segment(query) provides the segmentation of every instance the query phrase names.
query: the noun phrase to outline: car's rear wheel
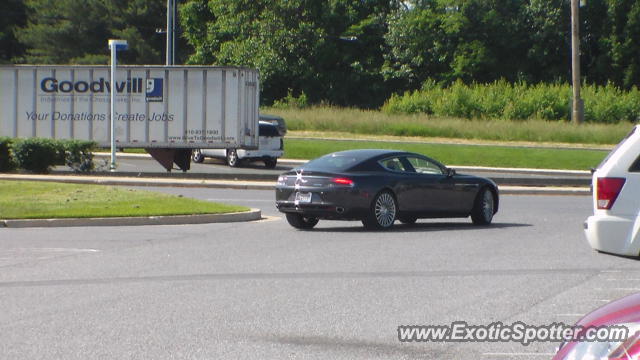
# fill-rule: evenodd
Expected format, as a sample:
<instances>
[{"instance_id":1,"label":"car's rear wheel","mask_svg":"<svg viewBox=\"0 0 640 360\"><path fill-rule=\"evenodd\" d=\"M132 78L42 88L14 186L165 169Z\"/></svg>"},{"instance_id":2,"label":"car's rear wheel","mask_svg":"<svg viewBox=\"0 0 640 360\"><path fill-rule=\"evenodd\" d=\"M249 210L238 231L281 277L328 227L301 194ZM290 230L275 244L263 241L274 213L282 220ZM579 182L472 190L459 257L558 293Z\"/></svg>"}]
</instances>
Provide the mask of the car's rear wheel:
<instances>
[{"instance_id":1,"label":"car's rear wheel","mask_svg":"<svg viewBox=\"0 0 640 360\"><path fill-rule=\"evenodd\" d=\"M277 162L277 158L269 158L264 160L265 166L267 168L268 168L272 169L276 167Z\"/></svg>"},{"instance_id":2,"label":"car's rear wheel","mask_svg":"<svg viewBox=\"0 0 640 360\"><path fill-rule=\"evenodd\" d=\"M204 161L204 157L205 158L200 149L194 149L192 155L192 160L197 163L201 163Z\"/></svg>"},{"instance_id":3,"label":"car's rear wheel","mask_svg":"<svg viewBox=\"0 0 640 360\"><path fill-rule=\"evenodd\" d=\"M286 213L286 218L289 224L294 227L300 229L308 230L313 228L319 221L319 219L314 217L307 217L301 214L295 213Z\"/></svg>"},{"instance_id":4,"label":"car's rear wheel","mask_svg":"<svg viewBox=\"0 0 640 360\"><path fill-rule=\"evenodd\" d=\"M400 216L398 219L401 223L406 224L413 224L417 221L417 217L413 216Z\"/></svg>"},{"instance_id":5,"label":"car's rear wheel","mask_svg":"<svg viewBox=\"0 0 640 360\"><path fill-rule=\"evenodd\" d=\"M370 213L366 218L362 220L364 226L369 229L385 230L391 228L396 220L397 212L397 203L393 194L389 191L383 191L378 193L374 199L371 206Z\"/></svg>"},{"instance_id":6,"label":"car's rear wheel","mask_svg":"<svg viewBox=\"0 0 640 360\"><path fill-rule=\"evenodd\" d=\"M471 214L472 221L474 225L489 225L492 221L494 213L495 201L493 194L491 190L487 188L483 188L478 194L475 200L474 205Z\"/></svg>"},{"instance_id":7,"label":"car's rear wheel","mask_svg":"<svg viewBox=\"0 0 640 360\"><path fill-rule=\"evenodd\" d=\"M227 149L226 157L226 161L228 165L232 167L236 167L239 165L239 161L236 149Z\"/></svg>"}]
</instances>

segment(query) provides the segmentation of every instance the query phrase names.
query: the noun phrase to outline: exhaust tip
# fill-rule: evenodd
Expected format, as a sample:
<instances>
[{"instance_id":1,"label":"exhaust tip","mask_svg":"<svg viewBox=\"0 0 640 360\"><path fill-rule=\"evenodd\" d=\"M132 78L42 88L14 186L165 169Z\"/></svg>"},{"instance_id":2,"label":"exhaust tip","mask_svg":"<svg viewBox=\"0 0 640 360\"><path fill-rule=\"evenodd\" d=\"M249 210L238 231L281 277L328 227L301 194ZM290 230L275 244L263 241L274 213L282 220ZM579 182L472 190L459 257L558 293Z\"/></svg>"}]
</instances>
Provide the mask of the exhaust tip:
<instances>
[{"instance_id":1,"label":"exhaust tip","mask_svg":"<svg viewBox=\"0 0 640 360\"><path fill-rule=\"evenodd\" d=\"M344 212L344 208L340 207L336 207L336 211L338 214L342 214Z\"/></svg>"}]
</instances>

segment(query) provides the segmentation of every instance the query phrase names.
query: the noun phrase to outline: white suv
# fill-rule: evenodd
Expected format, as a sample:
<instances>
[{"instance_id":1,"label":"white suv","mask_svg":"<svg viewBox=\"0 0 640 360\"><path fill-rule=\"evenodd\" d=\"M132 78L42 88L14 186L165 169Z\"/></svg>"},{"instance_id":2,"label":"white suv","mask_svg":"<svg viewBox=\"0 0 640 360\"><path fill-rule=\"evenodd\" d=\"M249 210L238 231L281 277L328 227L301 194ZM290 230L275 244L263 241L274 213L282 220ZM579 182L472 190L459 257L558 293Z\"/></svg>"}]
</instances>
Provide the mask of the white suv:
<instances>
[{"instance_id":1,"label":"white suv","mask_svg":"<svg viewBox=\"0 0 640 360\"><path fill-rule=\"evenodd\" d=\"M589 217L584 224L586 236L592 248L604 252L630 256L640 256L640 125L637 125L611 152L594 171L592 183L594 215Z\"/></svg>"},{"instance_id":2,"label":"white suv","mask_svg":"<svg viewBox=\"0 0 640 360\"><path fill-rule=\"evenodd\" d=\"M238 166L242 160L247 160L251 161L258 160L262 160L267 168L275 168L278 158L283 156L283 138L278 126L264 121L259 121L259 144L257 150L249 150L229 148L230 149L194 149L192 156L193 162L202 163L206 157L219 158L225 159L228 165L232 167Z\"/></svg>"}]
</instances>

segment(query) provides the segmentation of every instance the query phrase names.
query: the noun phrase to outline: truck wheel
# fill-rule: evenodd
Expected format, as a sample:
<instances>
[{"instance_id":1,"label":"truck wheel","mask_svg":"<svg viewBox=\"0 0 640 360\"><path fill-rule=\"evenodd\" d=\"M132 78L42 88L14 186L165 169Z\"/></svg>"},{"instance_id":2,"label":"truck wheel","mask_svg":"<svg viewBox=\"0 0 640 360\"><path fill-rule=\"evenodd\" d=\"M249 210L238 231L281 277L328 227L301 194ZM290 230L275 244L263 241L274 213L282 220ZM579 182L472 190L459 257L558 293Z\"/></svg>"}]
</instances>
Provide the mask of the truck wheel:
<instances>
[{"instance_id":1,"label":"truck wheel","mask_svg":"<svg viewBox=\"0 0 640 360\"><path fill-rule=\"evenodd\" d=\"M277 158L269 158L264 160L265 166L267 168L272 169L276 167L277 162Z\"/></svg>"},{"instance_id":2,"label":"truck wheel","mask_svg":"<svg viewBox=\"0 0 640 360\"><path fill-rule=\"evenodd\" d=\"M239 165L239 161L236 149L228 149L226 154L226 158L227 164L231 167L236 167Z\"/></svg>"},{"instance_id":3,"label":"truck wheel","mask_svg":"<svg viewBox=\"0 0 640 360\"><path fill-rule=\"evenodd\" d=\"M192 156L192 160L197 163L201 163L204 161L204 157L205 158L200 149L194 149L193 152Z\"/></svg>"}]
</instances>

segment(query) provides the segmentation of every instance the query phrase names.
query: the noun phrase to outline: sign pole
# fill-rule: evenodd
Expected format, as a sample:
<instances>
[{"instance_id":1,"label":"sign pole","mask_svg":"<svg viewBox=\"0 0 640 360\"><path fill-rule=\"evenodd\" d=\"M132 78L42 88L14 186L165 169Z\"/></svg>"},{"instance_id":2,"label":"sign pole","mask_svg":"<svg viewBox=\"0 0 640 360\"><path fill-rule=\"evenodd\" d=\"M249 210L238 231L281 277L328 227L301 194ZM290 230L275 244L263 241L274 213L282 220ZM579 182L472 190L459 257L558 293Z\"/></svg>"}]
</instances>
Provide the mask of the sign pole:
<instances>
[{"instance_id":1,"label":"sign pole","mask_svg":"<svg viewBox=\"0 0 640 360\"><path fill-rule=\"evenodd\" d=\"M114 172L116 168L116 138L115 134L116 114L115 108L116 100L116 76L117 54L117 50L126 50L127 46L127 40L118 40L110 39L108 43L111 53L111 62L110 87L109 85L110 93L110 133L111 156L110 159L110 171Z\"/></svg>"}]
</instances>

